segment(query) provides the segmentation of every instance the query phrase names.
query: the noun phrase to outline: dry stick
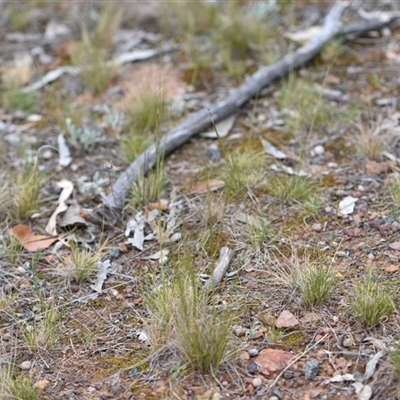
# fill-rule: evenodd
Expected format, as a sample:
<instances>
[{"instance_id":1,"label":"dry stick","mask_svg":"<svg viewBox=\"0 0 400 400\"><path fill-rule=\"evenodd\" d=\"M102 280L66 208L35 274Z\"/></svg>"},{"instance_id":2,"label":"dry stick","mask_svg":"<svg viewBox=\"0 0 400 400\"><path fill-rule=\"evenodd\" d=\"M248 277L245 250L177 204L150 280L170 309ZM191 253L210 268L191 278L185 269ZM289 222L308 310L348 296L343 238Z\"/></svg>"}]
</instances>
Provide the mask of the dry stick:
<instances>
[{"instance_id":1,"label":"dry stick","mask_svg":"<svg viewBox=\"0 0 400 400\"><path fill-rule=\"evenodd\" d=\"M270 66L262 66L227 98L201 110L191 116L168 133L161 137L160 141L151 145L121 174L112 187L110 192L103 200L103 204L93 210L86 210L88 217L96 221L106 221L112 225L119 219L121 210L128 195L132 184L154 167L158 156L166 156L186 142L192 137L210 126L213 122L217 122L233 114L248 101L273 82L287 75L290 71L298 68L309 61L320 52L324 45L330 40L340 34L350 33L354 36L365 33L367 28L376 30L390 24L398 18L397 14L390 19L376 23L369 22L365 25L351 25L341 30L339 20L346 3L337 1L326 16L321 30L316 37L310 40L296 51L286 56L278 62Z\"/></svg>"},{"instance_id":2,"label":"dry stick","mask_svg":"<svg viewBox=\"0 0 400 400\"><path fill-rule=\"evenodd\" d=\"M288 74L291 69L297 68L313 58L321 50L325 43L337 35L339 31L339 18L345 6L343 2L338 2L332 8L325 18L323 27L319 35L293 53L286 56L280 61L268 67L264 66L251 76L227 98L201 110L193 115L161 138L158 147L162 155L168 154L186 142L193 136L210 126L213 121L217 122L233 114L250 99L254 97L264 88L276 80ZM110 193L104 200L105 205L111 208L122 209L132 184L137 181L139 177L146 174L155 165L158 154L155 142L131 164L119 177L113 186Z\"/></svg>"},{"instance_id":3,"label":"dry stick","mask_svg":"<svg viewBox=\"0 0 400 400\"><path fill-rule=\"evenodd\" d=\"M233 257L234 253L230 248L226 247L222 247L220 251L220 255L212 276L205 286L206 289L212 289L219 285L223 278L226 272Z\"/></svg>"}]
</instances>

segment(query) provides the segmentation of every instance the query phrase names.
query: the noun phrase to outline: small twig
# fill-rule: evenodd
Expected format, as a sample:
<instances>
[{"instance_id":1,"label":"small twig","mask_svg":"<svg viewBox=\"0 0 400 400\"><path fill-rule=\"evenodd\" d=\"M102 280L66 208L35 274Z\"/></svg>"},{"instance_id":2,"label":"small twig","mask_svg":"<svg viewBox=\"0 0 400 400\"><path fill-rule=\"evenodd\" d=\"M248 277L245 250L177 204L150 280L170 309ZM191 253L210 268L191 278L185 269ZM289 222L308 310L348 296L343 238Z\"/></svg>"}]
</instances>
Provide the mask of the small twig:
<instances>
[{"instance_id":1,"label":"small twig","mask_svg":"<svg viewBox=\"0 0 400 400\"><path fill-rule=\"evenodd\" d=\"M219 258L216 267L215 267L213 275L207 283L206 282L205 288L209 290L214 288L219 285L223 278L227 270L232 259L234 254L233 250L232 250L227 247L222 247L221 249Z\"/></svg>"},{"instance_id":2,"label":"small twig","mask_svg":"<svg viewBox=\"0 0 400 400\"><path fill-rule=\"evenodd\" d=\"M267 393L274 389L274 388L281 377L289 368L302 358L308 353L328 336L328 334L325 334L325 335L302 353L300 354L291 361L278 375L269 387L267 391Z\"/></svg>"}]
</instances>

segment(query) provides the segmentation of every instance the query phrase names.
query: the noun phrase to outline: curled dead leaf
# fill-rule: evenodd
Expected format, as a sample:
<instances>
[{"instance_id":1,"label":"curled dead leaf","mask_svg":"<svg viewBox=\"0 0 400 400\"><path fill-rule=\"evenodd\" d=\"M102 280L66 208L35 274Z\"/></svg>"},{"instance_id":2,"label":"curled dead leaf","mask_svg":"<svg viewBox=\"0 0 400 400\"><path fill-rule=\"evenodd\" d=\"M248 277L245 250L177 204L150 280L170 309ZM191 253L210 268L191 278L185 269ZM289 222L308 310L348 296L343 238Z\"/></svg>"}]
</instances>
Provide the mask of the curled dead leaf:
<instances>
[{"instance_id":1,"label":"curled dead leaf","mask_svg":"<svg viewBox=\"0 0 400 400\"><path fill-rule=\"evenodd\" d=\"M34 252L38 250L45 249L52 245L54 243L59 240L59 237L51 237L43 235L37 235L33 233L27 225L18 225L8 230L8 232L18 240L25 249L29 251Z\"/></svg>"}]
</instances>

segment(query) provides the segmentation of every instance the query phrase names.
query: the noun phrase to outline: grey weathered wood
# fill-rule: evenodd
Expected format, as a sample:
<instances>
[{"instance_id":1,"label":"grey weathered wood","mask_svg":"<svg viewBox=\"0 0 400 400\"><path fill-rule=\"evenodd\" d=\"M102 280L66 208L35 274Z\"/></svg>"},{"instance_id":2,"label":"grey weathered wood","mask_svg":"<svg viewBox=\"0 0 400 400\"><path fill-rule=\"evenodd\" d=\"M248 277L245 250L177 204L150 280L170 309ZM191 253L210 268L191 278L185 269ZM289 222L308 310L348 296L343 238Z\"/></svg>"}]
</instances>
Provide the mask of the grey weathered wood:
<instances>
[{"instance_id":1,"label":"grey weathered wood","mask_svg":"<svg viewBox=\"0 0 400 400\"><path fill-rule=\"evenodd\" d=\"M234 254L233 250L227 247L222 247L220 251L220 255L212 276L205 286L206 289L210 290L215 288L219 285L223 278L229 266Z\"/></svg>"},{"instance_id":2,"label":"grey weathered wood","mask_svg":"<svg viewBox=\"0 0 400 400\"><path fill-rule=\"evenodd\" d=\"M364 25L351 25L341 29L340 24L340 16L347 3L339 1L335 3L326 16L321 30L318 35L294 52L287 55L281 60L270 66L262 66L252 75L245 80L230 96L195 113L162 137L159 142L151 145L121 174L114 184L109 194L105 196L103 204L88 214L91 218L99 220L104 219L109 222L113 222L124 205L132 184L154 167L158 157L167 155L189 140L193 136L209 127L212 123L217 122L233 114L249 100L275 81L287 75L290 71L298 68L308 62L319 53L326 43L337 35L351 33L354 38L358 32L361 34L367 32L366 27L375 30L383 27L393 22L398 16L386 21L375 23L369 22Z\"/></svg>"}]
</instances>

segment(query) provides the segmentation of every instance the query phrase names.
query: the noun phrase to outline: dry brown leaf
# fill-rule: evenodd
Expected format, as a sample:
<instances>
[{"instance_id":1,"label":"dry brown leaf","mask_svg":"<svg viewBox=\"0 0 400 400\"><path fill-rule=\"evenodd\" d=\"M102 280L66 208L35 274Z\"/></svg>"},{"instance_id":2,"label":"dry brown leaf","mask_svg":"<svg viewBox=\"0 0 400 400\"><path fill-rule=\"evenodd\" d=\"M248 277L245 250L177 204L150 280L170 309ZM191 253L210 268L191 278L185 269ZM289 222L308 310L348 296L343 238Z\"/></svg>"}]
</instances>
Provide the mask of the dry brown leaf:
<instances>
[{"instance_id":1,"label":"dry brown leaf","mask_svg":"<svg viewBox=\"0 0 400 400\"><path fill-rule=\"evenodd\" d=\"M208 191L212 192L220 189L224 187L224 182L220 180L214 179L208 181L199 183L191 189L190 189L188 193L189 195L194 194L203 194L208 192L206 191Z\"/></svg>"},{"instance_id":2,"label":"dry brown leaf","mask_svg":"<svg viewBox=\"0 0 400 400\"><path fill-rule=\"evenodd\" d=\"M18 240L25 249L29 251L34 252L41 249L45 249L52 245L52 244L60 239L57 237L51 237L43 235L37 235L33 233L27 225L18 225L8 230L8 232Z\"/></svg>"}]
</instances>

